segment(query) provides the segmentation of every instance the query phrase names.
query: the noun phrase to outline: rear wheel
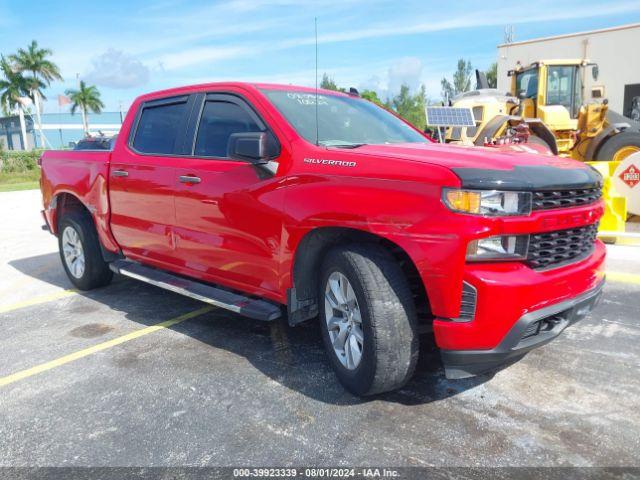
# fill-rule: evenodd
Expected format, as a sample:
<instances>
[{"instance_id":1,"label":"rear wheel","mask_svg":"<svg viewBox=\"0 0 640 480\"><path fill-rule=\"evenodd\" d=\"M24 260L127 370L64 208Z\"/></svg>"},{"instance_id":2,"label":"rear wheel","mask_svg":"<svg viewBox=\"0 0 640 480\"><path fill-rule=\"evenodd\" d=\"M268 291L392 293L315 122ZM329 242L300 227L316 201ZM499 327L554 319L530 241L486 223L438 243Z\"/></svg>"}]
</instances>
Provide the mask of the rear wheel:
<instances>
[{"instance_id":1,"label":"rear wheel","mask_svg":"<svg viewBox=\"0 0 640 480\"><path fill-rule=\"evenodd\" d=\"M617 134L608 138L600 148L596 156L598 161L621 161L635 153L640 152L640 133L626 131Z\"/></svg>"},{"instance_id":2,"label":"rear wheel","mask_svg":"<svg viewBox=\"0 0 640 480\"><path fill-rule=\"evenodd\" d=\"M72 211L65 214L61 219L58 226L58 237L60 256L67 275L74 286L81 290L89 290L106 285L111 281L113 273L103 259L94 225L90 217L84 213Z\"/></svg>"},{"instance_id":3,"label":"rear wheel","mask_svg":"<svg viewBox=\"0 0 640 480\"><path fill-rule=\"evenodd\" d=\"M396 260L382 247L372 244L336 247L327 254L322 267L319 294L320 318L323 339L331 365L345 388L356 395L370 395L400 388L409 380L414 371L418 355L418 337L415 307L408 282Z\"/></svg>"}]
</instances>

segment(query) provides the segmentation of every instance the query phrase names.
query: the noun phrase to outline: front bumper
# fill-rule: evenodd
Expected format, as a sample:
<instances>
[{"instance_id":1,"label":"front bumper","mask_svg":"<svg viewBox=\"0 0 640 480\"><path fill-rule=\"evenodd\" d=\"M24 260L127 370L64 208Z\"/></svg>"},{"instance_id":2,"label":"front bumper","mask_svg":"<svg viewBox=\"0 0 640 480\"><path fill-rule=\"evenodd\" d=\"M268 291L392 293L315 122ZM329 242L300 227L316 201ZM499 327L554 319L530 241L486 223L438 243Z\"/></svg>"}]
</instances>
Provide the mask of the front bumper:
<instances>
[{"instance_id":1,"label":"front bumper","mask_svg":"<svg viewBox=\"0 0 640 480\"><path fill-rule=\"evenodd\" d=\"M469 377L481 374L518 360L531 350L549 342L560 334L567 327L585 317L597 304L601 298L604 279L596 287L574 298L536 310L532 311L521 316L496 347L488 350L441 350L441 356L447 378L456 379Z\"/></svg>"}]
</instances>

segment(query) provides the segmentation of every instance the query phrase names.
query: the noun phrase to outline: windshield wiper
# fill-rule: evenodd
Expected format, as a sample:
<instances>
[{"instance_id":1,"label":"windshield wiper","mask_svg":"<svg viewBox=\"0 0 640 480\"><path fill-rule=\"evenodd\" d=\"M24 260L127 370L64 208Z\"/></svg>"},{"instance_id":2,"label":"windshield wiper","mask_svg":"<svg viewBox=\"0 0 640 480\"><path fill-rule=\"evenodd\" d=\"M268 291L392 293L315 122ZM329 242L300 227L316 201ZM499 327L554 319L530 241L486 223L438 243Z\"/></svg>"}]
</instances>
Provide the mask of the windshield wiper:
<instances>
[{"instance_id":1,"label":"windshield wiper","mask_svg":"<svg viewBox=\"0 0 640 480\"><path fill-rule=\"evenodd\" d=\"M354 149L362 146L369 145L366 143L352 143L348 144L342 144L326 145L327 147L331 147L347 149Z\"/></svg>"}]
</instances>

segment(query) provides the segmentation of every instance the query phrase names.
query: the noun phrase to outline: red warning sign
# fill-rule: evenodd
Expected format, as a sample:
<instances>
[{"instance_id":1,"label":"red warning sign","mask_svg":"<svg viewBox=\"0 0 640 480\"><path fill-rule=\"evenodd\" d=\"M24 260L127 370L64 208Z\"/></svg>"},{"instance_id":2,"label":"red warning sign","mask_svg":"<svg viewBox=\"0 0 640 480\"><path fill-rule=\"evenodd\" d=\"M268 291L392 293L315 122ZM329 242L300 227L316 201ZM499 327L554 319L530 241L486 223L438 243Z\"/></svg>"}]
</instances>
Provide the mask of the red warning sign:
<instances>
[{"instance_id":1,"label":"red warning sign","mask_svg":"<svg viewBox=\"0 0 640 480\"><path fill-rule=\"evenodd\" d=\"M620 173L619 178L624 182L631 188L634 188L640 181L640 170L632 163L630 166Z\"/></svg>"}]
</instances>

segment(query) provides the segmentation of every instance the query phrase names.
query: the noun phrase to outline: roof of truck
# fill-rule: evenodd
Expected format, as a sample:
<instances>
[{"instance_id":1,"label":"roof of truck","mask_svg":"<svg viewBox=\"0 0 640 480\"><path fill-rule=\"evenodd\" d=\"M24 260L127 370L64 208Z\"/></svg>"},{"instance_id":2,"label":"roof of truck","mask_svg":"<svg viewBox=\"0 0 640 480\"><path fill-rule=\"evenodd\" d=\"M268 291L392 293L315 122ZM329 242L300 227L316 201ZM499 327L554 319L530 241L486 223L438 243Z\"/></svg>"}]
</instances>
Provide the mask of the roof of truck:
<instances>
[{"instance_id":1,"label":"roof of truck","mask_svg":"<svg viewBox=\"0 0 640 480\"><path fill-rule=\"evenodd\" d=\"M293 85L269 83L243 82L210 82L212 83L195 84L151 92L138 97L139 100L145 100L162 97L205 91L208 89L217 90L227 88L231 88L249 90L282 90L309 93L316 93L316 87L309 87ZM317 88L318 93L343 96L350 96L346 93L336 91Z\"/></svg>"}]
</instances>

